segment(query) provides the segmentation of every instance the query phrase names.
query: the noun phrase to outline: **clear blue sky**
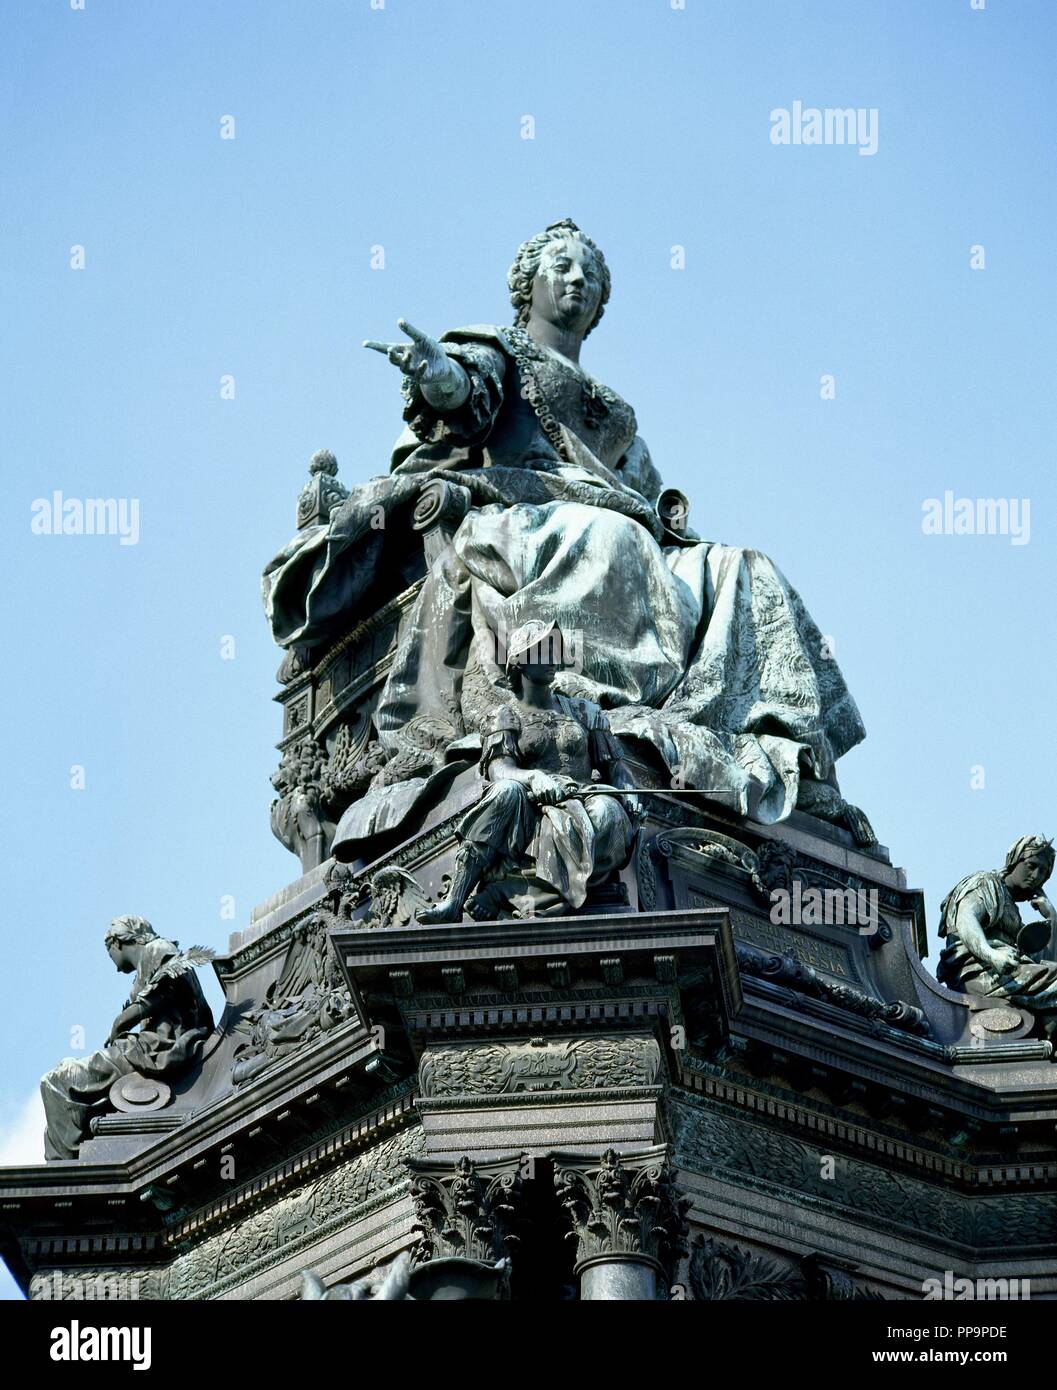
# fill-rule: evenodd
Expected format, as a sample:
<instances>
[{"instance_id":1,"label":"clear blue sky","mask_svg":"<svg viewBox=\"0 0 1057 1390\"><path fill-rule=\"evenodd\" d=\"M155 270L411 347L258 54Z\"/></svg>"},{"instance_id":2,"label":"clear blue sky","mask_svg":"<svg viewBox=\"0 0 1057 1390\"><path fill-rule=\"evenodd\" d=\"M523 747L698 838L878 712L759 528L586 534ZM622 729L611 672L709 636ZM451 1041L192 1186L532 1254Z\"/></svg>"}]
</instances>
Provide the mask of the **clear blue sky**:
<instances>
[{"instance_id":1,"label":"clear blue sky","mask_svg":"<svg viewBox=\"0 0 1057 1390\"><path fill-rule=\"evenodd\" d=\"M280 710L271 701L277 659L259 606L258 572L293 530L294 503L313 450L333 448L346 483L384 470L401 411L396 373L359 341L389 335L401 314L427 330L508 318L504 273L520 240L570 214L605 250L615 279L611 306L584 354L587 368L630 399L666 481L690 494L699 532L773 554L835 646L870 733L842 765L843 783L926 898L931 929L941 895L966 871L994 865L1020 832L1057 832L1054 737L1055 165L1053 107L1057 6L1039 0L833 0L563 0L389 0L377 11L365 0L84 0L4 0L0 48L2 541L4 557L3 808L7 910L0 1116L10 1158L24 1156L29 1099L79 1023L97 1045L125 997L100 943L112 915L139 912L168 935L216 946L297 869L267 825ZM69 496L139 499L141 540L31 535L31 502L59 489ZM922 535L922 501L954 495L1030 499L1031 539ZM879 150L771 144L770 111L803 105L877 108ZM822 373L836 377L836 400L819 399ZM71 246L85 247L86 269L70 270ZM70 789L71 765L85 766L86 788ZM972 245L985 247L986 270L970 269ZM236 399L220 399L222 375L235 376ZM235 897L236 921L221 920L222 896ZM222 116L235 116L235 140L220 139ZM672 246L685 246L685 270L670 268ZM224 635L235 636L236 660L219 656Z\"/></svg>"}]
</instances>

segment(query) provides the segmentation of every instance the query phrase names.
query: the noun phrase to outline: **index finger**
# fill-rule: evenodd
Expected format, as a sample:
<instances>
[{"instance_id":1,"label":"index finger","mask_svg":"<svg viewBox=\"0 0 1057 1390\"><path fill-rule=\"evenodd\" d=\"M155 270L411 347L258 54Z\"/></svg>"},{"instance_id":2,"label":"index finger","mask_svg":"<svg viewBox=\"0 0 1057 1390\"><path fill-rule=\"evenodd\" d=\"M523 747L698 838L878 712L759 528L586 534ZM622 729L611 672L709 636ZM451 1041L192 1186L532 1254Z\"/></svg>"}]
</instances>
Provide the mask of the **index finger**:
<instances>
[{"instance_id":1,"label":"index finger","mask_svg":"<svg viewBox=\"0 0 1057 1390\"><path fill-rule=\"evenodd\" d=\"M426 334L414 327L410 322L405 319L400 319L397 326L414 341L420 344L430 344L433 340Z\"/></svg>"},{"instance_id":2,"label":"index finger","mask_svg":"<svg viewBox=\"0 0 1057 1390\"><path fill-rule=\"evenodd\" d=\"M365 348L379 352L387 356L391 349L398 345L381 342L374 340L364 340L362 346Z\"/></svg>"}]
</instances>

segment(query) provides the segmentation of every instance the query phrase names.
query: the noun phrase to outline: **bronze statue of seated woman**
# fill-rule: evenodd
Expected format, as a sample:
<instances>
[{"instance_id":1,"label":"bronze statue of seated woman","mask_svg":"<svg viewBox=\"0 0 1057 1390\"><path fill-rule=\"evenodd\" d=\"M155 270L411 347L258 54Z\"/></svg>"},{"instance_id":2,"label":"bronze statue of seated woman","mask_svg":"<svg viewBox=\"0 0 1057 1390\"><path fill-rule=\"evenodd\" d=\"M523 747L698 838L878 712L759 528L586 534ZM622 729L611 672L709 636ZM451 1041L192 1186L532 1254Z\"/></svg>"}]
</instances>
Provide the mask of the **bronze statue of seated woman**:
<instances>
[{"instance_id":1,"label":"bronze statue of seated woman","mask_svg":"<svg viewBox=\"0 0 1057 1390\"><path fill-rule=\"evenodd\" d=\"M506 667L514 699L498 708L482 741L480 771L485 783L481 797L464 815L456 831L460 844L449 889L440 902L417 913L421 923L458 921L475 889L474 915L496 916L505 908L520 916L577 911L588 898L588 893L627 863L636 838L635 799L617 794L630 785L620 749L599 706L555 693L551 685L558 670L569 664L565 639L557 625L533 621L522 625L509 640Z\"/></svg>"},{"instance_id":2,"label":"bronze statue of seated woman","mask_svg":"<svg viewBox=\"0 0 1057 1390\"><path fill-rule=\"evenodd\" d=\"M1048 1037L1057 1038L1057 961L1042 959L1057 924L1057 913L1042 889L1054 870L1055 856L1052 842L1040 836L1023 836L1010 847L1001 870L975 872L962 879L942 901L939 934L946 941L937 970L937 979L951 989L1007 1001L1031 1011ZM1024 924L1017 903L1030 900L1042 919Z\"/></svg>"},{"instance_id":3,"label":"bronze statue of seated woman","mask_svg":"<svg viewBox=\"0 0 1057 1390\"><path fill-rule=\"evenodd\" d=\"M127 1003L112 1025L106 1045L85 1057L64 1059L41 1079L41 1092L46 1119L45 1156L49 1160L77 1158L81 1144L90 1136L92 1119L111 1109L112 1087L123 1078L135 1075L167 1083L187 1070L198 1058L202 1044L215 1027L211 1012L195 973L196 967L212 959L213 951L197 946L181 952L177 942L159 936L145 919L133 916L114 918L105 935L105 947L118 972L136 975Z\"/></svg>"},{"instance_id":4,"label":"bronze statue of seated woman","mask_svg":"<svg viewBox=\"0 0 1057 1390\"><path fill-rule=\"evenodd\" d=\"M844 799L836 783L835 762L865 735L861 719L832 654L798 594L770 559L756 550L712 542L666 520L661 483L629 402L583 368L580 349L604 314L612 283L601 249L567 218L523 243L507 276L515 323L469 325L435 338L401 319L408 342L368 342L401 372L406 428L393 451L390 473L354 488L318 525L306 526L266 569L262 589L276 641L313 656L387 601L406 557L414 509L426 486L439 480L457 486L470 502L440 561L428 563L370 711L376 737L391 763L373 788L395 781L408 735L424 717L446 722L448 744L486 731L495 706L506 698L502 664L493 659L491 633L513 630L537 613L584 634L582 666L559 677L560 693L605 707L613 731L650 771L656 785L695 789L732 812L769 825L799 810L835 822L864 847L877 842L866 816ZM695 466L701 445L689 414L682 466ZM408 794L392 786L393 811L380 817L391 830ZM434 771L447 755L439 746ZM407 776L422 774L413 759Z\"/></svg>"}]
</instances>

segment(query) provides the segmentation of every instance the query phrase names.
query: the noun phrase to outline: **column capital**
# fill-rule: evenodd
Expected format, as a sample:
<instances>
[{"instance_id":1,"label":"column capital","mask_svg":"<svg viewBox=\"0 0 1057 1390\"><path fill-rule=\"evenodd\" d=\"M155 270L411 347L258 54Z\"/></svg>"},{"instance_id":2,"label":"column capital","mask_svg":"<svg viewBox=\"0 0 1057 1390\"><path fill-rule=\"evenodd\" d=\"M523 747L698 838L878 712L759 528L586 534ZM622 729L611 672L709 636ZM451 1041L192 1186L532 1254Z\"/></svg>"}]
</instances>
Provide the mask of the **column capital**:
<instances>
[{"instance_id":1,"label":"column capital","mask_svg":"<svg viewBox=\"0 0 1057 1390\"><path fill-rule=\"evenodd\" d=\"M686 1246L688 1199L680 1196L675 1188L666 1144L623 1155L610 1147L599 1156L553 1153L555 1185L577 1241L577 1273L594 1264L611 1264L623 1261L651 1265L667 1279Z\"/></svg>"},{"instance_id":2,"label":"column capital","mask_svg":"<svg viewBox=\"0 0 1057 1390\"><path fill-rule=\"evenodd\" d=\"M418 1157L406 1161L412 1181L411 1193L415 1208L415 1244L411 1252L412 1263L419 1264L429 1260L457 1257L493 1263L513 1255L521 1242L517 1231L523 1220L524 1187L521 1154L477 1165L464 1155L452 1165Z\"/></svg>"}]
</instances>

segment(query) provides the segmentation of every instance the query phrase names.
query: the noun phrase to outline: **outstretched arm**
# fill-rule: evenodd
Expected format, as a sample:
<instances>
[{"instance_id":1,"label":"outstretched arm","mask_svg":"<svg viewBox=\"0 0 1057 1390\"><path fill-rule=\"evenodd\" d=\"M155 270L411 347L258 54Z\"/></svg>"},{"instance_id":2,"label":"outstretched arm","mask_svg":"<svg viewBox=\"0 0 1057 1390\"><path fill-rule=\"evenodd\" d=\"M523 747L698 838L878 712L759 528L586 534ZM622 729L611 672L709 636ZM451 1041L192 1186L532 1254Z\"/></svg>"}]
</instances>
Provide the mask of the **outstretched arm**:
<instances>
[{"instance_id":1,"label":"outstretched arm","mask_svg":"<svg viewBox=\"0 0 1057 1390\"><path fill-rule=\"evenodd\" d=\"M413 381L429 405L441 412L457 410L468 398L470 391L469 377L463 367L449 355L438 341L417 329L406 320L400 319L397 326L411 339L411 344L394 344L365 339L364 347L382 353L408 377Z\"/></svg>"}]
</instances>

